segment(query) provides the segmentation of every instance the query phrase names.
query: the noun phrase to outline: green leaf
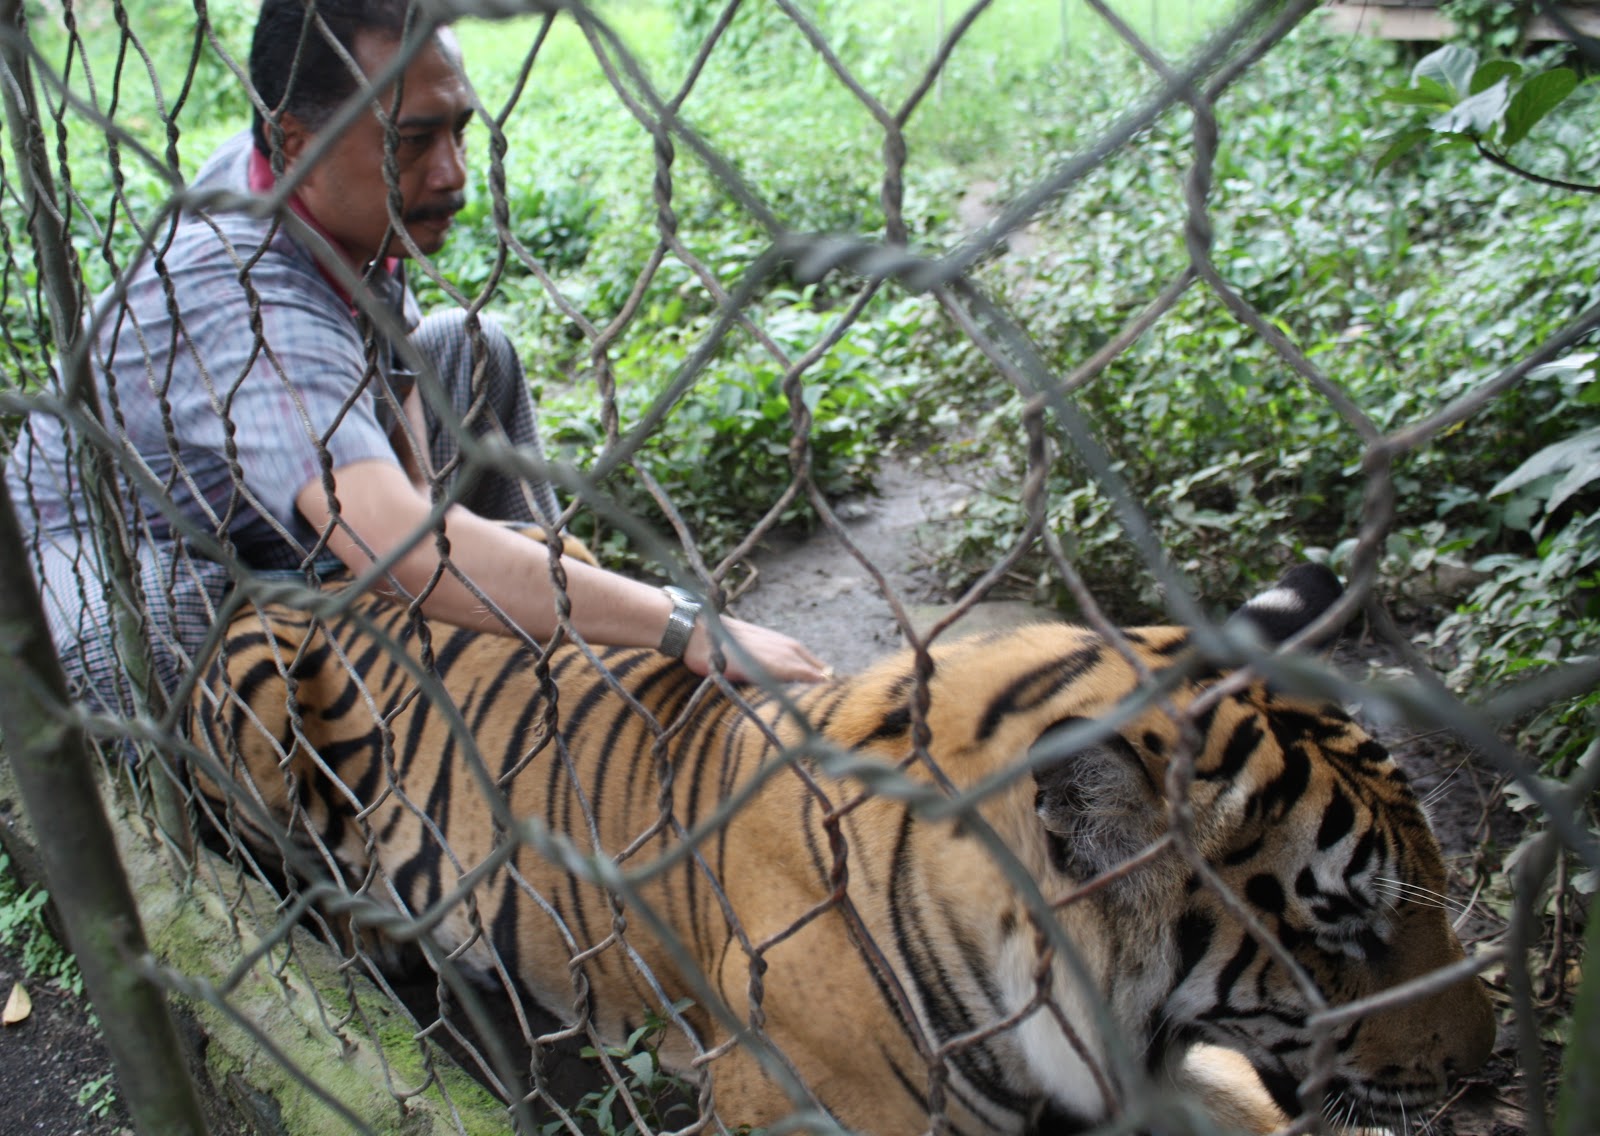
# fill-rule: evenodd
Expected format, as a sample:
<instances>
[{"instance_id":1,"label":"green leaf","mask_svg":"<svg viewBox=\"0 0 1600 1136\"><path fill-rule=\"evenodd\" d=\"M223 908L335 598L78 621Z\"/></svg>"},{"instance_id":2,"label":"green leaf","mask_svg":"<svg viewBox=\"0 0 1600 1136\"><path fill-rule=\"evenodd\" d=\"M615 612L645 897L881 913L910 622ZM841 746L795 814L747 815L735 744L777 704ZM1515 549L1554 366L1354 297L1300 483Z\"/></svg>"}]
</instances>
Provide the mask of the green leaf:
<instances>
[{"instance_id":1,"label":"green leaf","mask_svg":"<svg viewBox=\"0 0 1600 1136\"><path fill-rule=\"evenodd\" d=\"M1454 101L1444 89L1434 82L1429 81L1426 87L1390 87L1380 93L1380 98L1387 102L1405 105L1425 106L1443 109L1452 105Z\"/></svg>"},{"instance_id":2,"label":"green leaf","mask_svg":"<svg viewBox=\"0 0 1600 1136\"><path fill-rule=\"evenodd\" d=\"M1574 352L1558 360L1538 366L1530 370L1527 376L1530 380L1550 378L1569 379L1579 383L1592 381L1594 376L1584 377L1584 373L1600 356L1598 352Z\"/></svg>"},{"instance_id":3,"label":"green leaf","mask_svg":"<svg viewBox=\"0 0 1600 1136\"><path fill-rule=\"evenodd\" d=\"M1502 78L1490 88L1462 100L1450 109L1430 122L1430 127L1439 133L1484 136L1491 133L1510 101L1508 80Z\"/></svg>"},{"instance_id":4,"label":"green leaf","mask_svg":"<svg viewBox=\"0 0 1600 1136\"><path fill-rule=\"evenodd\" d=\"M1597 440L1587 462L1577 465L1570 469L1566 476L1552 488L1546 505L1547 511L1553 511L1568 499L1589 485L1600 480L1600 440Z\"/></svg>"},{"instance_id":5,"label":"green leaf","mask_svg":"<svg viewBox=\"0 0 1600 1136\"><path fill-rule=\"evenodd\" d=\"M1374 167L1374 172L1380 172L1412 150L1420 143L1432 137L1434 132L1427 126L1415 126L1402 131L1393 137L1384 151L1377 160Z\"/></svg>"},{"instance_id":6,"label":"green leaf","mask_svg":"<svg viewBox=\"0 0 1600 1136\"><path fill-rule=\"evenodd\" d=\"M1415 89L1424 96L1429 104L1441 107L1449 107L1457 101L1458 95L1451 87L1435 79L1427 77L1422 77L1415 80Z\"/></svg>"},{"instance_id":7,"label":"green leaf","mask_svg":"<svg viewBox=\"0 0 1600 1136\"><path fill-rule=\"evenodd\" d=\"M1508 806L1515 812L1524 812L1532 809L1537 811L1538 805L1534 798L1528 793L1520 782L1514 780L1505 786L1504 795ZM1557 779L1529 774L1527 780L1535 782L1549 794L1559 797L1565 788L1565 784ZM1526 837L1506 860L1506 869L1508 876L1512 865L1512 857L1519 858L1527 853L1533 841Z\"/></svg>"},{"instance_id":8,"label":"green leaf","mask_svg":"<svg viewBox=\"0 0 1600 1136\"><path fill-rule=\"evenodd\" d=\"M1521 77L1523 68L1513 60L1490 60L1481 66L1473 73L1470 83L1469 94L1478 94L1492 86L1501 79L1514 80Z\"/></svg>"},{"instance_id":9,"label":"green leaf","mask_svg":"<svg viewBox=\"0 0 1600 1136\"><path fill-rule=\"evenodd\" d=\"M1522 140L1532 128L1566 98L1577 87L1577 76L1571 69L1557 68L1529 78L1517 92L1506 112L1501 144L1508 148Z\"/></svg>"},{"instance_id":10,"label":"green leaf","mask_svg":"<svg viewBox=\"0 0 1600 1136\"><path fill-rule=\"evenodd\" d=\"M1478 65L1478 53L1473 49L1459 45L1451 44L1440 48L1419 61L1412 70L1412 83L1421 86L1424 79L1441 84L1455 99L1470 94L1471 79Z\"/></svg>"},{"instance_id":11,"label":"green leaf","mask_svg":"<svg viewBox=\"0 0 1600 1136\"><path fill-rule=\"evenodd\" d=\"M627 1068L633 1079L641 1085L648 1087L653 1083L655 1075L655 1056L648 1051L630 1056L622 1061L623 1066Z\"/></svg>"},{"instance_id":12,"label":"green leaf","mask_svg":"<svg viewBox=\"0 0 1600 1136\"><path fill-rule=\"evenodd\" d=\"M1594 427L1546 447L1536 453L1511 474L1504 478L1490 490L1490 497L1506 493L1543 477L1555 474L1565 474L1551 489L1545 506L1546 512L1551 511L1588 484L1600 479L1600 427Z\"/></svg>"}]
</instances>

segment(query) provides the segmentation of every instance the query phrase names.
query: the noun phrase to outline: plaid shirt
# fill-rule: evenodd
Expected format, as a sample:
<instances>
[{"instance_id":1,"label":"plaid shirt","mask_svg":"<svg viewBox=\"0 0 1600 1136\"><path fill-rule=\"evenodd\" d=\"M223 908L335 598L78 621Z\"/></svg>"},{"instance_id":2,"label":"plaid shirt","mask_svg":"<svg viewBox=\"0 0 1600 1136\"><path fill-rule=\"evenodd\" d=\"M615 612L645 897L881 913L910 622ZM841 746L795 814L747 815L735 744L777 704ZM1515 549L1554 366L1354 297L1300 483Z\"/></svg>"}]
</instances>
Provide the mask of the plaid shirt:
<instances>
[{"instance_id":1,"label":"plaid shirt","mask_svg":"<svg viewBox=\"0 0 1600 1136\"><path fill-rule=\"evenodd\" d=\"M273 221L224 211L184 215L168 247L143 260L127 279L126 297L103 316L92 353L105 419L119 443L118 467L141 466L166 489L171 505L186 520L231 543L244 564L254 569L291 569L303 565L316 537L294 506L298 492L328 469L371 458L398 463L388 430L411 382L392 367L392 349L365 337L346 295L322 272L309 250ZM110 649L105 591L71 454L74 438L60 419L37 411L28 418L6 467L8 484L30 541L56 639L71 678L103 689L107 682L126 685ZM227 581L222 566L189 558L153 496L124 488L123 497L142 566L159 678L169 684L211 625L210 609ZM260 190L271 180L247 133L226 142L195 177L194 189ZM417 307L399 272L379 267L372 290L409 328L417 324Z\"/></svg>"}]
</instances>

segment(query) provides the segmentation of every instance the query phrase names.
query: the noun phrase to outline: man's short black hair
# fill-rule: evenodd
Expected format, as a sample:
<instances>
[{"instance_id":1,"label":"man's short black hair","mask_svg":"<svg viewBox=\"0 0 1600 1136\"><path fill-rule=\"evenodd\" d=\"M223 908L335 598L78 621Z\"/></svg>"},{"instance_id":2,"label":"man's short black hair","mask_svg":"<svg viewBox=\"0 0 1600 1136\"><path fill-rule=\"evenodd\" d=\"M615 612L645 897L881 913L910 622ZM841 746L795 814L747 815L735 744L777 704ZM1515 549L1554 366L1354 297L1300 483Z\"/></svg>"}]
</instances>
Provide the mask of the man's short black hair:
<instances>
[{"instance_id":1,"label":"man's short black hair","mask_svg":"<svg viewBox=\"0 0 1600 1136\"><path fill-rule=\"evenodd\" d=\"M263 0L254 33L250 57L250 77L263 103L272 114L291 113L312 131L320 128L357 89L357 78L326 38L314 17L319 17L338 44L354 58L356 39L361 32L375 32L398 42L405 33L412 0L306 0ZM256 146L264 155L272 152L269 125L259 109L255 110L253 131Z\"/></svg>"}]
</instances>

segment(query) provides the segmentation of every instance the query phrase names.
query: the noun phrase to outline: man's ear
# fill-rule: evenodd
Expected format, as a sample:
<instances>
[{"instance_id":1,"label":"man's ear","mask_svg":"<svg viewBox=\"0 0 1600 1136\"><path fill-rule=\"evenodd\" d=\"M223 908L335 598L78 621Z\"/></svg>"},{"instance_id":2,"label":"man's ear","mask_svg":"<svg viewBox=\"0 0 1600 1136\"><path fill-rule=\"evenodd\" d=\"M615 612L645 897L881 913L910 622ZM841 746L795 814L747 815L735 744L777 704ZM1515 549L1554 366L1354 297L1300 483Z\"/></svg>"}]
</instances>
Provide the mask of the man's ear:
<instances>
[{"instance_id":1,"label":"man's ear","mask_svg":"<svg viewBox=\"0 0 1600 1136\"><path fill-rule=\"evenodd\" d=\"M286 112L279 118L279 126L283 134L282 149L286 171L296 161L309 145L315 136L316 132L308 128L304 121L292 113ZM269 126L267 135L270 141L271 131Z\"/></svg>"},{"instance_id":2,"label":"man's ear","mask_svg":"<svg viewBox=\"0 0 1600 1136\"><path fill-rule=\"evenodd\" d=\"M1165 811L1159 789L1140 755L1121 736L1115 735L1064 750L1056 761L1036 770L1035 810L1044 829L1051 860L1057 870L1082 882L1121 864L1147 847L1166 831ZM1046 730L1035 746L1063 747L1063 731L1086 724L1083 719L1069 719Z\"/></svg>"}]
</instances>

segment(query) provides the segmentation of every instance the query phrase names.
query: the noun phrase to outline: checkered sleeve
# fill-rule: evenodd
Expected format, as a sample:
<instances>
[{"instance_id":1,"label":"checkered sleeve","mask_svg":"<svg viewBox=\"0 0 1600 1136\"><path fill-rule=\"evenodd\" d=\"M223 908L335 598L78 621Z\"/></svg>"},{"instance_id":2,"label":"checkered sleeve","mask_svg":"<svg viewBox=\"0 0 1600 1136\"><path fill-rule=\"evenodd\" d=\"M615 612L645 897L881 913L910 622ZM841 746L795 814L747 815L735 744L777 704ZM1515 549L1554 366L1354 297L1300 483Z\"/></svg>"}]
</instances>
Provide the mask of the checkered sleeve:
<instances>
[{"instance_id":1,"label":"checkered sleeve","mask_svg":"<svg viewBox=\"0 0 1600 1136\"><path fill-rule=\"evenodd\" d=\"M330 469L369 459L399 462L377 412L378 371L370 364L357 323L320 275L286 259L263 258L252 267L247 288L237 278L211 280L211 303L185 305L187 344L205 344L204 353L188 348L207 388L206 397L187 399L177 408L182 419L177 425L186 449L196 462L220 462L203 491L215 508L224 494L241 496L250 510L273 519L302 545L310 535L294 505L299 492ZM189 272L185 289L202 294L209 288L205 273Z\"/></svg>"}]
</instances>

